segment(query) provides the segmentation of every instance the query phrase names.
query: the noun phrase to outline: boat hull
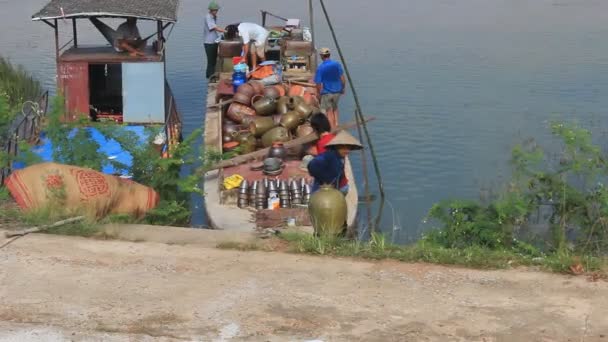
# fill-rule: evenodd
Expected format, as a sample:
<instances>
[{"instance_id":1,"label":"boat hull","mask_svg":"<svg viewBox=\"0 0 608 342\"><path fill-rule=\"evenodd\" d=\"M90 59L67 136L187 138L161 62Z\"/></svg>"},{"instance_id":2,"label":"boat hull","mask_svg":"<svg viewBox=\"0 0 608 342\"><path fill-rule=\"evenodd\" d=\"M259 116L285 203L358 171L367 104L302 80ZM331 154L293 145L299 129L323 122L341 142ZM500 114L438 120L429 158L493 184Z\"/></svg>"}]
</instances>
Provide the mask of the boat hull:
<instances>
[{"instance_id":1,"label":"boat hull","mask_svg":"<svg viewBox=\"0 0 608 342\"><path fill-rule=\"evenodd\" d=\"M251 231L261 227L254 208L239 208L235 201L227 201L223 188L223 177L235 173L234 166L232 171L230 168L210 171L204 175L203 186L205 193L204 199L207 222L209 228L238 231ZM205 114L204 144L206 150L222 151L222 116L226 108L212 106L220 100L217 95L218 83L209 83L207 94L207 110ZM347 225L350 232L354 231L356 221L358 201L358 193L350 160L346 158L345 169L346 176L350 181L349 191L346 196L347 204ZM244 173L248 173L248 163L237 168ZM312 231L312 226L308 222L302 226L308 230ZM229 78L230 74L222 74L221 79ZM302 77L301 73L298 77Z\"/></svg>"}]
</instances>

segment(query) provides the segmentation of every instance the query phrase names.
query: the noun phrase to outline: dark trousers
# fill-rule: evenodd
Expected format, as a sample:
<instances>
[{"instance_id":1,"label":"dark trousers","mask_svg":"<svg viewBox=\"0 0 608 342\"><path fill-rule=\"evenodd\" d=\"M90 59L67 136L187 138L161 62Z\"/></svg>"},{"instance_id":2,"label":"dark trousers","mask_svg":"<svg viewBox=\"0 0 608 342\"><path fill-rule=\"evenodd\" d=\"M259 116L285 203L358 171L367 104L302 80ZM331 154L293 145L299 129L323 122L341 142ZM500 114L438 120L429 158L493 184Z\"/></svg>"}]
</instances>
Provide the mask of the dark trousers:
<instances>
[{"instance_id":1,"label":"dark trousers","mask_svg":"<svg viewBox=\"0 0 608 342\"><path fill-rule=\"evenodd\" d=\"M211 77L215 72L216 71L216 67L218 51L218 45L220 44L215 43L213 44L204 44L207 58L207 62L206 77L207 78Z\"/></svg>"}]
</instances>

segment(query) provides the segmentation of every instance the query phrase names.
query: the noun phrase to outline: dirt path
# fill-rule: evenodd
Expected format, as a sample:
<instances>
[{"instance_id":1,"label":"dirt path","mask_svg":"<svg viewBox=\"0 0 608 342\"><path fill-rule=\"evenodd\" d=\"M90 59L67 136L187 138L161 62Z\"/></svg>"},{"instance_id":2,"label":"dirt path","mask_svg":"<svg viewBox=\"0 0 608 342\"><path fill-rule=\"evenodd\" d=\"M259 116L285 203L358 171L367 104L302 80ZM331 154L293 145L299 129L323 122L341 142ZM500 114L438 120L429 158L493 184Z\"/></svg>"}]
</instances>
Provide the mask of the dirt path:
<instances>
[{"instance_id":1,"label":"dirt path","mask_svg":"<svg viewBox=\"0 0 608 342\"><path fill-rule=\"evenodd\" d=\"M608 341L608 282L591 283L582 277L569 277L529 271L478 271L427 265L387 262L375 263L275 253L226 251L203 247L112 241L100 241L45 235L30 235L0 250L0 341L95 341L146 341L150 340L227 341L585 341Z\"/></svg>"}]
</instances>

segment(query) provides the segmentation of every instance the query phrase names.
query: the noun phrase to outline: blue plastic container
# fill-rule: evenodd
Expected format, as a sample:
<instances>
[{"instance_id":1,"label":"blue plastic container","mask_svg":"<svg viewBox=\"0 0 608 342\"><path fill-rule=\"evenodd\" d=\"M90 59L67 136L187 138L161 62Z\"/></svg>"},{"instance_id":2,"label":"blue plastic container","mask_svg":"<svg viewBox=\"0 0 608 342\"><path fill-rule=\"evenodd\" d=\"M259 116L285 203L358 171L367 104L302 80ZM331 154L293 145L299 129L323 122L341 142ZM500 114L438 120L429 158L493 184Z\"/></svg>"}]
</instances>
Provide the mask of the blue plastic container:
<instances>
[{"instance_id":1,"label":"blue plastic container","mask_svg":"<svg viewBox=\"0 0 608 342\"><path fill-rule=\"evenodd\" d=\"M246 71L246 64L238 64L234 66L234 71L232 77L232 79L233 89L235 93L240 85L245 84L247 80Z\"/></svg>"}]
</instances>

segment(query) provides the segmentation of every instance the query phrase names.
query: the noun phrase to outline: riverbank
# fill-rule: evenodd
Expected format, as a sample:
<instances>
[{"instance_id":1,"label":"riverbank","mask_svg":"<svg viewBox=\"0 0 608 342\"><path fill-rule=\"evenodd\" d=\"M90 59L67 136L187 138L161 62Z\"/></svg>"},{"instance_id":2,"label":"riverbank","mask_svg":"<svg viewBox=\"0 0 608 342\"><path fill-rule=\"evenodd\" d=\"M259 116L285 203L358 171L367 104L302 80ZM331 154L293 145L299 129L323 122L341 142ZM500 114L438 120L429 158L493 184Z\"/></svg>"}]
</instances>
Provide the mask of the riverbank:
<instances>
[{"instance_id":1,"label":"riverbank","mask_svg":"<svg viewBox=\"0 0 608 342\"><path fill-rule=\"evenodd\" d=\"M269 252L220 250L205 244L143 242L107 241L52 235L35 234L21 238L0 250L0 340L128 340L140 340L297 341L318 339L324 341L497 341L502 340L557 341L575 340L602 341L608 338L608 282L589 282L586 278L551 274L520 269L504 271L482 271L422 264L409 264L392 261L374 262Z\"/></svg>"}]
</instances>

